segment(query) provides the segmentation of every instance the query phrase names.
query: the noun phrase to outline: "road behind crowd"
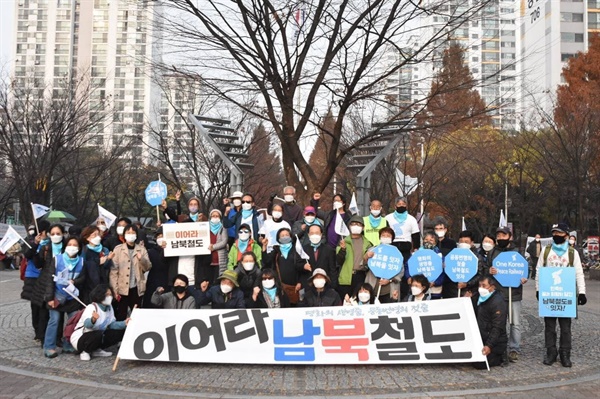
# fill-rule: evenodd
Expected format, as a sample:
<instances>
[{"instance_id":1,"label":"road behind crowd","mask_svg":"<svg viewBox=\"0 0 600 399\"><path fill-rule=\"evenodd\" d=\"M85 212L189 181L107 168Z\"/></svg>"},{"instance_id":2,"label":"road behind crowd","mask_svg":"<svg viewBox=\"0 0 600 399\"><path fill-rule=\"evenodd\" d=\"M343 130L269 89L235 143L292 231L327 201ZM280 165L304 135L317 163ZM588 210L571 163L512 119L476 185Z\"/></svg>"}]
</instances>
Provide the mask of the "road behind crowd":
<instances>
[{"instance_id":1,"label":"road behind crowd","mask_svg":"<svg viewBox=\"0 0 600 399\"><path fill-rule=\"evenodd\" d=\"M563 368L558 362L550 367L543 365L543 321L537 316L534 282L527 283L524 290L522 351L519 361L508 366L493 368L490 372L474 370L468 365L322 366L215 365L122 361L116 373L111 371L114 358L96 358L89 362L82 362L77 355L62 355L55 359L44 359L41 348L33 342L29 303L20 299L21 283L17 271L0 271L0 398L140 398L189 397L212 398L270 397L419 398L486 398L529 399L533 397L581 399L598 397L600 389L600 281L586 280L588 304L579 308L579 318L573 322L572 369Z\"/></svg>"}]
</instances>

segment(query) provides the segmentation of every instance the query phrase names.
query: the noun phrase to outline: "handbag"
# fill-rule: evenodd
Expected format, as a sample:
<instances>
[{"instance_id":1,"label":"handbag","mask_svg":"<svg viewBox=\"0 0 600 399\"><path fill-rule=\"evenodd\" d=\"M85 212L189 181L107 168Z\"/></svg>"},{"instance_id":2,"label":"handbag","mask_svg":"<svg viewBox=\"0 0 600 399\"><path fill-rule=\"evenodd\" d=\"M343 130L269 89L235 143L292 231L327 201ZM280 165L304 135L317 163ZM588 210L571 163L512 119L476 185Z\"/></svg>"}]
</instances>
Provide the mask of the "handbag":
<instances>
[{"instance_id":1,"label":"handbag","mask_svg":"<svg viewBox=\"0 0 600 399\"><path fill-rule=\"evenodd\" d=\"M280 271L278 262L279 258L279 254L277 254L275 262L276 266L277 273L282 286L283 291L284 291L289 299L291 305L292 304L297 304L299 301L299 294L296 290L296 286L283 283L281 279Z\"/></svg>"}]
</instances>

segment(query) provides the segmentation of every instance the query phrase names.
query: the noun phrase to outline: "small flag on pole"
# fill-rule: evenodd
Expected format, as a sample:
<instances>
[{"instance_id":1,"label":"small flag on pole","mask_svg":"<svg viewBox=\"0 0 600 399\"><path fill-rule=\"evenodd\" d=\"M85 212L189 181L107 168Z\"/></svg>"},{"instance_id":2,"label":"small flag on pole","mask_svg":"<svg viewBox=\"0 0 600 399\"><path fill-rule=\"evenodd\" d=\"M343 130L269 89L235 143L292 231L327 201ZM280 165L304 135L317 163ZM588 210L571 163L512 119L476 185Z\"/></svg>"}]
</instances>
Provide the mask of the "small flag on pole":
<instances>
[{"instance_id":1,"label":"small flag on pole","mask_svg":"<svg viewBox=\"0 0 600 399\"><path fill-rule=\"evenodd\" d=\"M4 254L16 243L22 239L20 235L11 227L13 226L9 226L4 236L0 242L0 251Z\"/></svg>"},{"instance_id":2,"label":"small flag on pole","mask_svg":"<svg viewBox=\"0 0 600 399\"><path fill-rule=\"evenodd\" d=\"M348 209L352 214L353 215L359 215L359 211L356 198L355 195L355 193L353 192L350 204Z\"/></svg>"},{"instance_id":3,"label":"small flag on pole","mask_svg":"<svg viewBox=\"0 0 600 399\"><path fill-rule=\"evenodd\" d=\"M35 219L37 219L43 216L49 212L50 210L51 209L45 206L44 205L31 203L33 214Z\"/></svg>"},{"instance_id":4,"label":"small flag on pole","mask_svg":"<svg viewBox=\"0 0 600 399\"><path fill-rule=\"evenodd\" d=\"M107 228L110 228L114 223L117 218L116 215L113 214L109 211L104 208L99 204L98 205L98 209L99 217L104 219Z\"/></svg>"},{"instance_id":5,"label":"small flag on pole","mask_svg":"<svg viewBox=\"0 0 600 399\"><path fill-rule=\"evenodd\" d=\"M500 214L499 227L507 227L507 220L506 222L505 216L503 210L501 210Z\"/></svg>"},{"instance_id":6,"label":"small flag on pole","mask_svg":"<svg viewBox=\"0 0 600 399\"><path fill-rule=\"evenodd\" d=\"M302 246L301 241L296 234L296 242L295 247L296 251L301 258L307 260L309 259L309 255L305 252Z\"/></svg>"},{"instance_id":7,"label":"small flag on pole","mask_svg":"<svg viewBox=\"0 0 600 399\"><path fill-rule=\"evenodd\" d=\"M350 233L338 209L337 212L337 217L336 217L334 229L336 234L345 237L350 235Z\"/></svg>"},{"instance_id":8,"label":"small flag on pole","mask_svg":"<svg viewBox=\"0 0 600 399\"><path fill-rule=\"evenodd\" d=\"M467 229L465 222L465 218L463 216L462 219L462 231L466 231Z\"/></svg>"}]
</instances>

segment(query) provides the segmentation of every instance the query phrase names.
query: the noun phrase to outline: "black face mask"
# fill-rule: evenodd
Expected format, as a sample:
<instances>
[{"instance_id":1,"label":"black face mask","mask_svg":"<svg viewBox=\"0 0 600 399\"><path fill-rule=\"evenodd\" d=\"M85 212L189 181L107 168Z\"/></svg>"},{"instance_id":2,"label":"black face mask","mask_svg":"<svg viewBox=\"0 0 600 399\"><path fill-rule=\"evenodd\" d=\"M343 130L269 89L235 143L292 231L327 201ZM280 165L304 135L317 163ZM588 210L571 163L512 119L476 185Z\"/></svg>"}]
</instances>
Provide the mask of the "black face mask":
<instances>
[{"instance_id":1,"label":"black face mask","mask_svg":"<svg viewBox=\"0 0 600 399\"><path fill-rule=\"evenodd\" d=\"M396 212L401 213L403 213L407 211L407 207L403 206L398 206L400 207L396 207Z\"/></svg>"},{"instance_id":2,"label":"black face mask","mask_svg":"<svg viewBox=\"0 0 600 399\"><path fill-rule=\"evenodd\" d=\"M566 237L564 236L553 236L553 240L555 244L560 245L564 243L566 241Z\"/></svg>"},{"instance_id":3,"label":"black face mask","mask_svg":"<svg viewBox=\"0 0 600 399\"><path fill-rule=\"evenodd\" d=\"M506 248L509 244L510 240L508 239L498 239L497 242L497 246L501 248Z\"/></svg>"},{"instance_id":4,"label":"black face mask","mask_svg":"<svg viewBox=\"0 0 600 399\"><path fill-rule=\"evenodd\" d=\"M187 288L188 287L182 286L174 286L173 289L174 292L178 294L181 294L185 292Z\"/></svg>"}]
</instances>

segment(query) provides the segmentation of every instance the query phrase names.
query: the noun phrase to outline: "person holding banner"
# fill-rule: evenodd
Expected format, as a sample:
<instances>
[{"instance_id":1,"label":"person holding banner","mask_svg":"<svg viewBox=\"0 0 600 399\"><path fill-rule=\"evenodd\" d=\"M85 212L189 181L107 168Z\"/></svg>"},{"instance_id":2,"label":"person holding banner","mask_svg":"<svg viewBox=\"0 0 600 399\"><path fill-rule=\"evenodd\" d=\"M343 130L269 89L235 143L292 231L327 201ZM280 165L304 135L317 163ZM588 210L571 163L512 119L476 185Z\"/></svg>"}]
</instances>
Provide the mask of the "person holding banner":
<instances>
[{"instance_id":1,"label":"person holding banner","mask_svg":"<svg viewBox=\"0 0 600 399\"><path fill-rule=\"evenodd\" d=\"M200 200L194 196L188 200L188 208L189 214L184 216L180 221L185 222L193 222L202 221L204 217L202 213L199 212L200 206Z\"/></svg>"},{"instance_id":2,"label":"person holding banner","mask_svg":"<svg viewBox=\"0 0 600 399\"><path fill-rule=\"evenodd\" d=\"M261 282L260 290L253 294L254 304L253 302L253 307L258 308L286 308L290 307L290 300L283 289L279 280L276 275L275 271L271 269L262 269Z\"/></svg>"},{"instance_id":3,"label":"person holding banner","mask_svg":"<svg viewBox=\"0 0 600 399\"><path fill-rule=\"evenodd\" d=\"M492 251L496 245L495 237L493 235L489 234L485 234L482 239L482 242L478 252L479 257L483 259L484 263L484 265L487 264L487 260L489 255Z\"/></svg>"},{"instance_id":4,"label":"person holding banner","mask_svg":"<svg viewBox=\"0 0 600 399\"><path fill-rule=\"evenodd\" d=\"M101 231L95 226L88 226L81 232L81 240L85 245L83 249L83 255L85 267L85 288L84 290L87 295L83 296L87 300L86 296L90 294L94 288L100 284L109 284L109 275L112 264L113 252L109 252L107 248L103 247L101 243Z\"/></svg>"},{"instance_id":5,"label":"person holding banner","mask_svg":"<svg viewBox=\"0 0 600 399\"><path fill-rule=\"evenodd\" d=\"M256 256L257 262L261 264L262 258L262 249L266 251L266 246L269 242L265 242L262 247L251 237L251 230L249 224L242 224L239 228L238 234L233 246L229 250L227 267L229 271L234 269L242 259L242 254L248 251L253 252Z\"/></svg>"},{"instance_id":6,"label":"person holding banner","mask_svg":"<svg viewBox=\"0 0 600 399\"><path fill-rule=\"evenodd\" d=\"M300 281L300 277L307 262L294 249L294 245L290 230L286 228L282 228L277 233L277 243L271 253L263 252L263 263L264 267L274 270L278 278L278 283L280 283L287 296L290 303L296 305L299 300L299 292L302 287Z\"/></svg>"},{"instance_id":7,"label":"person holding banner","mask_svg":"<svg viewBox=\"0 0 600 399\"><path fill-rule=\"evenodd\" d=\"M365 281L367 270L367 251L374 245L363 236L364 222L362 217L355 215L349 220L350 236L342 238L337 249L336 261L338 265L342 265L339 273L337 290L340 297L344 298L355 293L358 289Z\"/></svg>"},{"instance_id":8,"label":"person holding banner","mask_svg":"<svg viewBox=\"0 0 600 399\"><path fill-rule=\"evenodd\" d=\"M438 243L438 238L436 234L431 231L426 231L423 236L423 244L421 249L428 249L432 250L442 258L442 261L445 260L439 248ZM442 298L442 294L443 286L445 279L445 274L442 272L436 280L429 283L429 292L433 300ZM407 280L408 284L412 284L412 280L409 268L405 266L404 276Z\"/></svg>"},{"instance_id":9,"label":"person holding banner","mask_svg":"<svg viewBox=\"0 0 600 399\"><path fill-rule=\"evenodd\" d=\"M301 241L301 246L309 245L310 243L308 236L308 229L314 224L323 226L322 221L316 217L316 212L315 208L311 206L304 207L303 219L295 222L292 227L292 231L293 235L297 236Z\"/></svg>"},{"instance_id":10,"label":"person holding banner","mask_svg":"<svg viewBox=\"0 0 600 399\"><path fill-rule=\"evenodd\" d=\"M238 278L237 277L238 286L243 293L246 306L246 308L252 308L256 300L256 296L260 290L262 272L256 256L251 250L243 253L240 261L234 270L237 274Z\"/></svg>"},{"instance_id":11,"label":"person holding banner","mask_svg":"<svg viewBox=\"0 0 600 399\"><path fill-rule=\"evenodd\" d=\"M573 267L575 270L575 275L577 296L577 304L582 306L587 304L585 279L580 257L577 251L573 249L567 241L569 227L564 223L557 223L552 228L552 235L553 243L545 248L539 257L536 267L538 278L536 281L536 297L539 301L539 293L540 289L539 278L540 269L546 267ZM543 364L548 365L552 365L560 353L560 361L563 367L572 367L572 363L570 359L572 344L571 325L571 317L544 317L545 331L545 340L546 354L543 360ZM556 349L557 331L557 323L560 328L559 350Z\"/></svg>"},{"instance_id":12,"label":"person holding banner","mask_svg":"<svg viewBox=\"0 0 600 399\"><path fill-rule=\"evenodd\" d=\"M212 209L209 214L210 218L209 222L210 228L210 241L209 250L211 251L210 272L206 276L211 284L217 281L217 277L223 273L227 268L228 255L227 251L228 237L228 231L224 227L222 221L222 215L221 211L217 209Z\"/></svg>"},{"instance_id":13,"label":"person holding banner","mask_svg":"<svg viewBox=\"0 0 600 399\"><path fill-rule=\"evenodd\" d=\"M369 241L375 246L379 245L379 233L381 229L387 227L387 220L381 215L382 209L382 203L378 200L372 200L370 204L370 215L363 217L364 225L364 234L365 238Z\"/></svg>"},{"instance_id":14,"label":"person holding banner","mask_svg":"<svg viewBox=\"0 0 600 399\"><path fill-rule=\"evenodd\" d=\"M305 295L300 301L298 307L318 307L341 306L342 302L337 292L331 286L331 281L325 270L318 268L313 271L309 281L310 286L305 289Z\"/></svg>"},{"instance_id":15,"label":"person holding banner","mask_svg":"<svg viewBox=\"0 0 600 399\"><path fill-rule=\"evenodd\" d=\"M446 275L444 280L442 294L444 298L453 298L458 297L459 289L462 297L469 291L476 291L478 284L478 278L482 275L485 263L474 246L473 231L465 230L459 234L459 239L458 248L467 249L471 251L478 259L478 273L467 282L463 282L457 283L453 281Z\"/></svg>"},{"instance_id":16,"label":"person holding banner","mask_svg":"<svg viewBox=\"0 0 600 399\"><path fill-rule=\"evenodd\" d=\"M275 204L272 208L272 219L267 219L259 231L259 241L261 244L263 239L268 239L267 251L265 252L269 253L273 250L273 246L276 242L276 235L279 230L283 228L288 228L286 229L291 230L291 226L283 219L283 208L280 204Z\"/></svg>"},{"instance_id":17,"label":"person holding banner","mask_svg":"<svg viewBox=\"0 0 600 399\"><path fill-rule=\"evenodd\" d=\"M400 301L400 282L403 275L403 271L401 268L400 272L391 279L381 279L375 276L371 270L368 271L366 276L365 283L367 283L373 287L374 292L379 293L378 299L380 303L388 303ZM380 244L389 245L393 242L395 235L394 230L389 227L384 227L379 230L379 235L378 240ZM366 254L367 259L374 257L373 247Z\"/></svg>"},{"instance_id":18,"label":"person holding banner","mask_svg":"<svg viewBox=\"0 0 600 399\"><path fill-rule=\"evenodd\" d=\"M340 241L341 237L335 230L336 218L341 217L344 223L347 224L351 216L347 211L345 198L340 194L335 194L333 198L333 210L326 212L319 208L319 202L321 197L321 193L314 193L311 202L311 206L317 210L317 217L324 221L323 228L326 238L326 242L332 249L336 249Z\"/></svg>"},{"instance_id":19,"label":"person holding banner","mask_svg":"<svg viewBox=\"0 0 600 399\"><path fill-rule=\"evenodd\" d=\"M189 281L185 275L180 274L176 276L172 284L172 292L165 292L165 290L162 286L157 288L153 293L151 300L152 304L159 308L168 309L196 309L196 300L190 293L188 290Z\"/></svg>"},{"instance_id":20,"label":"person holding banner","mask_svg":"<svg viewBox=\"0 0 600 399\"><path fill-rule=\"evenodd\" d=\"M197 303L198 308L205 305L211 304L211 309L245 309L245 304L244 295L239 288L237 273L232 270L226 270L217 278L220 282L219 284L209 288L209 281L203 281L200 286L200 291Z\"/></svg>"},{"instance_id":21,"label":"person holding banner","mask_svg":"<svg viewBox=\"0 0 600 399\"><path fill-rule=\"evenodd\" d=\"M422 274L417 274L411 278L411 290L409 294L405 300L406 302L423 301L427 301L431 300L431 293L427 292L429 291L430 283L426 276Z\"/></svg>"},{"instance_id":22,"label":"person holding banner","mask_svg":"<svg viewBox=\"0 0 600 399\"><path fill-rule=\"evenodd\" d=\"M127 319L128 308L132 310L136 305L140 308L142 299L146 289L146 280L145 273L151 269L152 265L149 260L148 253L145 247L136 243L138 230L135 225L131 224L124 228L124 235L125 243L116 246L114 250L113 265L109 275L110 284L115 292L117 302L119 302L116 311L116 319L120 321Z\"/></svg>"}]
</instances>

